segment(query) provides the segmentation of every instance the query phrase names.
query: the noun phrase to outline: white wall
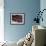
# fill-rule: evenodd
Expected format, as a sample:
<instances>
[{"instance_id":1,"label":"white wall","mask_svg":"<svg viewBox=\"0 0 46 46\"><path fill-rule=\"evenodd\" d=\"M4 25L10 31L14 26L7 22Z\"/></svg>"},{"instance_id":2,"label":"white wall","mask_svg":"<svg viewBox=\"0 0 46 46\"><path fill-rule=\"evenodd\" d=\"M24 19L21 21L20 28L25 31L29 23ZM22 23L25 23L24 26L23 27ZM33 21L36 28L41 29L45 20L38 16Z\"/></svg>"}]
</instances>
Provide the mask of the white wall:
<instances>
[{"instance_id":1,"label":"white wall","mask_svg":"<svg viewBox=\"0 0 46 46\"><path fill-rule=\"evenodd\" d=\"M4 41L4 7L3 9L4 5L4 0L0 0L0 42Z\"/></svg>"},{"instance_id":2,"label":"white wall","mask_svg":"<svg viewBox=\"0 0 46 46\"><path fill-rule=\"evenodd\" d=\"M40 0L40 5L41 9L45 9L44 8L46 9L46 0Z\"/></svg>"},{"instance_id":3,"label":"white wall","mask_svg":"<svg viewBox=\"0 0 46 46\"><path fill-rule=\"evenodd\" d=\"M40 21L40 24L46 27L46 10L43 12L42 18L43 16L43 21L44 22ZM41 11L44 9L46 9L46 4L46 0L40 0L40 7Z\"/></svg>"},{"instance_id":4,"label":"white wall","mask_svg":"<svg viewBox=\"0 0 46 46\"><path fill-rule=\"evenodd\" d=\"M40 10L46 9L46 0L40 0ZM42 25L46 27L46 11L44 11L42 17L43 17L43 21L44 22L40 21L40 25ZM46 42L45 41L45 43L46 43Z\"/></svg>"}]
</instances>

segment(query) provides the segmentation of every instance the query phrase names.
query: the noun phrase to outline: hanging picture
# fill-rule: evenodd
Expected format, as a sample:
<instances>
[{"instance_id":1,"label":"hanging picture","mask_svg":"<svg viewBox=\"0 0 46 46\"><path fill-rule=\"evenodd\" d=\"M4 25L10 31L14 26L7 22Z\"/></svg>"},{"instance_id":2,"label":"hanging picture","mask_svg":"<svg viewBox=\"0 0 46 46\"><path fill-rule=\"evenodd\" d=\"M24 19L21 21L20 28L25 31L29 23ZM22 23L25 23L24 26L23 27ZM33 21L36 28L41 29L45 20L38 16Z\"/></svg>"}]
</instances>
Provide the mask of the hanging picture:
<instances>
[{"instance_id":1,"label":"hanging picture","mask_svg":"<svg viewBox=\"0 0 46 46\"><path fill-rule=\"evenodd\" d=\"M25 18L24 13L11 13L10 16L11 14L10 19L10 23L13 24L24 24L25 22Z\"/></svg>"}]
</instances>

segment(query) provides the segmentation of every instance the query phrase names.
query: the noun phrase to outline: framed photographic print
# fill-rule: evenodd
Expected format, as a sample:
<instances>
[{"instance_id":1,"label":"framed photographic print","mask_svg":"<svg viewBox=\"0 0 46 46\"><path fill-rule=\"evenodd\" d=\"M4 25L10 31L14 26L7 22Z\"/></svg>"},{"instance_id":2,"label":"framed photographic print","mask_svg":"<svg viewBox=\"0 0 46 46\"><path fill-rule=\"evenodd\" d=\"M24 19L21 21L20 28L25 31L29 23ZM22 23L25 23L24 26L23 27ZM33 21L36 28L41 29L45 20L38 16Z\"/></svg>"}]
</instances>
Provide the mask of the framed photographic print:
<instances>
[{"instance_id":1,"label":"framed photographic print","mask_svg":"<svg viewBox=\"0 0 46 46\"><path fill-rule=\"evenodd\" d=\"M11 14L10 19L10 23L13 24L24 24L25 22L25 17L24 13L11 13L10 16Z\"/></svg>"}]
</instances>

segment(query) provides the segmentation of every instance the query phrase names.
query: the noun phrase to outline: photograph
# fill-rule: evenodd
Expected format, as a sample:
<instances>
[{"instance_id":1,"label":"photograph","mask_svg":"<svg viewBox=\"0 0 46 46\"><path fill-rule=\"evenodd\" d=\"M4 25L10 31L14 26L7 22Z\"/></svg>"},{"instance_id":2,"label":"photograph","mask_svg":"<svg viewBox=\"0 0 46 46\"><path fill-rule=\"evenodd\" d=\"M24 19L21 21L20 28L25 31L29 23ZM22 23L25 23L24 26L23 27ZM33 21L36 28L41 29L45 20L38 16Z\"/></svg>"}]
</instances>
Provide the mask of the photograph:
<instances>
[{"instance_id":1,"label":"photograph","mask_svg":"<svg viewBox=\"0 0 46 46\"><path fill-rule=\"evenodd\" d=\"M10 23L13 24L24 24L25 19L24 14L25 13L11 13L10 19Z\"/></svg>"}]
</instances>

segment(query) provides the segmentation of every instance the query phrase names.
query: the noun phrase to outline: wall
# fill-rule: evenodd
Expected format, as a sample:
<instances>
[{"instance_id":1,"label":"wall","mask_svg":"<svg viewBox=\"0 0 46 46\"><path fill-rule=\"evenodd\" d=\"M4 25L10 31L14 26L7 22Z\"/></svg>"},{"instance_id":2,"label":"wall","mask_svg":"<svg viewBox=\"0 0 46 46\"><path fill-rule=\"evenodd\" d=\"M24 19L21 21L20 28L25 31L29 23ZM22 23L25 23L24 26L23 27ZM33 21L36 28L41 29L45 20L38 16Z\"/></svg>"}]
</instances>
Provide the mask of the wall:
<instances>
[{"instance_id":1,"label":"wall","mask_svg":"<svg viewBox=\"0 0 46 46\"><path fill-rule=\"evenodd\" d=\"M46 10L43 12L42 18L43 16L43 21L44 22L40 21L40 25L44 26L45 28L46 26ZM46 4L46 0L40 0L40 10L43 11L41 10L46 9ZM45 42L46 44L46 39Z\"/></svg>"},{"instance_id":2,"label":"wall","mask_svg":"<svg viewBox=\"0 0 46 46\"><path fill-rule=\"evenodd\" d=\"M4 30L5 34L4 32L5 38L5 40L10 41L17 41L21 38L25 36L28 32L32 30L32 24L36 24L34 23L33 22L34 17L38 16L36 14L34 14L40 10L40 0L4 0L4 6L5 4L4 9L4 27L5 25L4 29L5 28ZM25 13L25 24L23 25L11 25L10 22L10 13Z\"/></svg>"},{"instance_id":3,"label":"wall","mask_svg":"<svg viewBox=\"0 0 46 46\"><path fill-rule=\"evenodd\" d=\"M46 10L43 12L42 18L43 16L43 23L41 20L40 25L41 25L46 27L46 19L45 21L46 17ZM46 9L46 4L46 0L41 0L40 3L41 1L40 6L41 11L44 9Z\"/></svg>"},{"instance_id":4,"label":"wall","mask_svg":"<svg viewBox=\"0 0 46 46\"><path fill-rule=\"evenodd\" d=\"M5 0L0 0L0 42L4 41L4 2L3 1Z\"/></svg>"}]
</instances>

